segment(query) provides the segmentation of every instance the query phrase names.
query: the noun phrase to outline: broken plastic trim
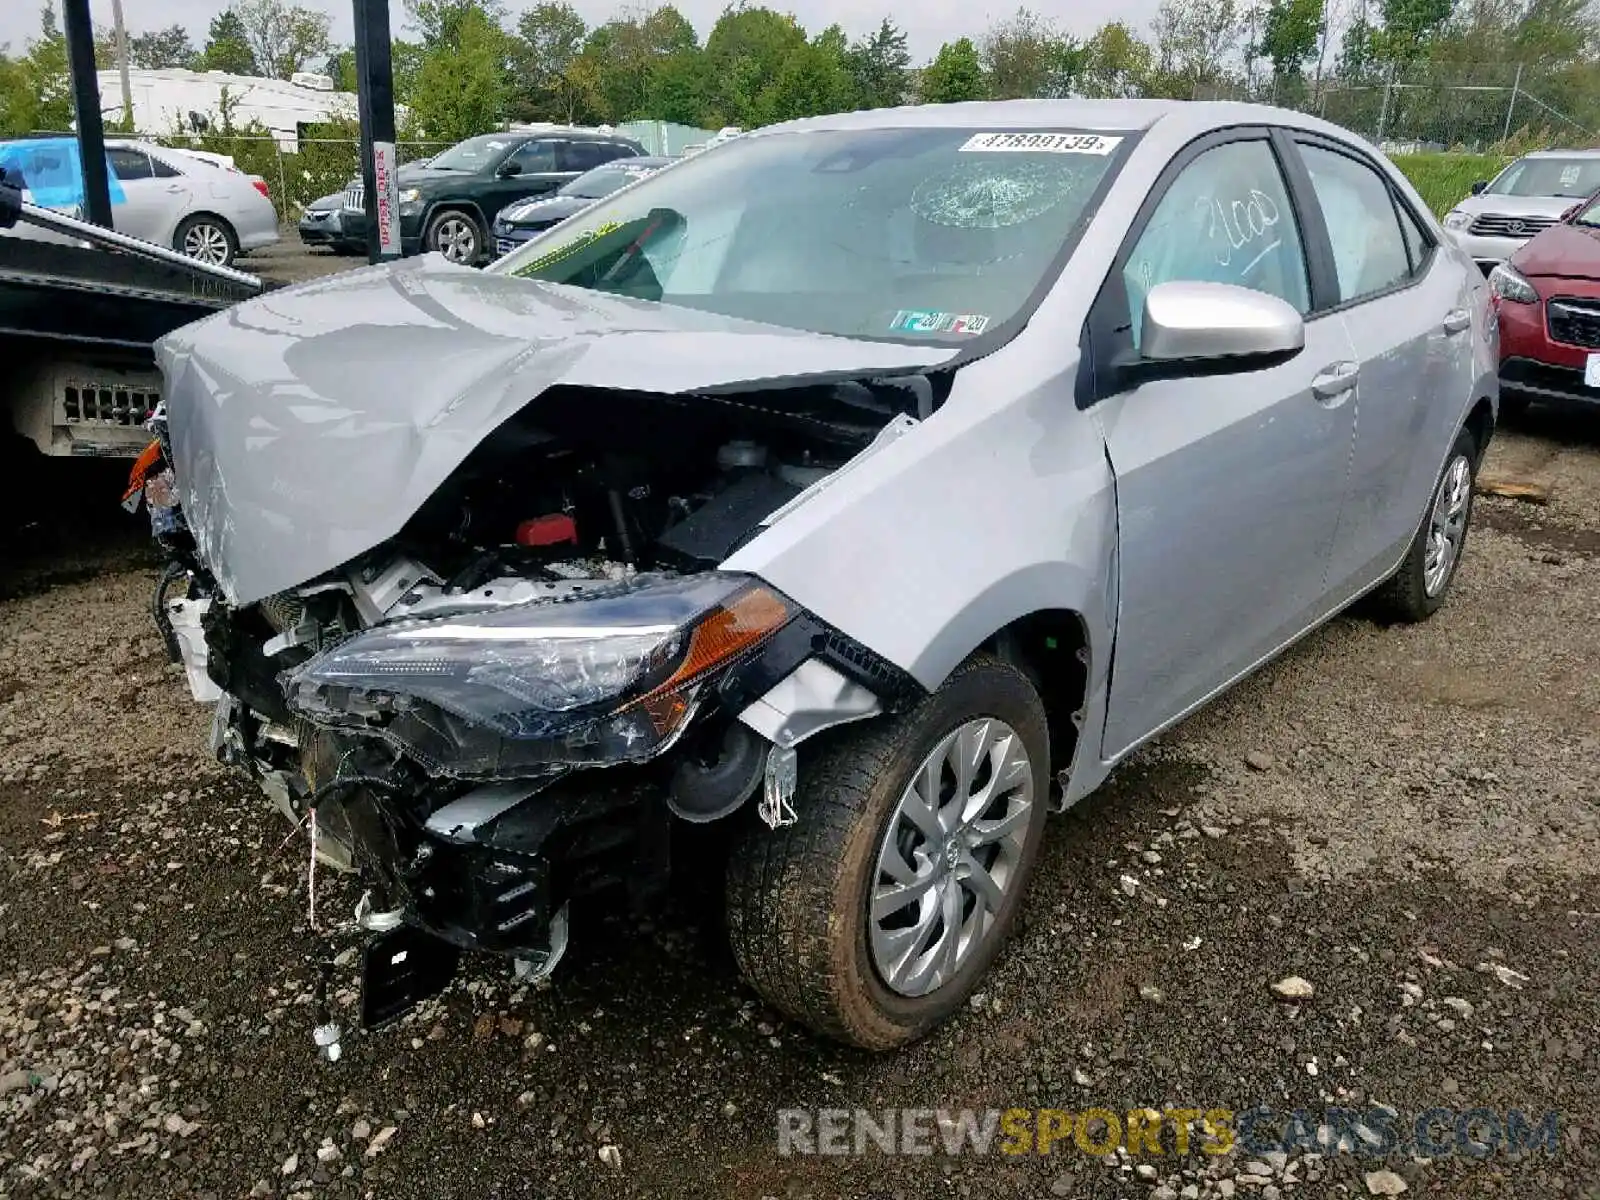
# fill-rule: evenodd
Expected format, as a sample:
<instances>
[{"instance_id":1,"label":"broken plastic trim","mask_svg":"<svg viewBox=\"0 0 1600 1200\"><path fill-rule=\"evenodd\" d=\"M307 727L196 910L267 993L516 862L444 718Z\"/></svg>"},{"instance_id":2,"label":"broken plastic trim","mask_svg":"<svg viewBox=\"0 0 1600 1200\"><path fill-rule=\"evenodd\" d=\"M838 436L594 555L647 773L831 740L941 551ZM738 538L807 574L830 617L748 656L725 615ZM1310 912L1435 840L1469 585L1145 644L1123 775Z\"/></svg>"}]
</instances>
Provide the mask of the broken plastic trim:
<instances>
[{"instance_id":1,"label":"broken plastic trim","mask_svg":"<svg viewBox=\"0 0 1600 1200\"><path fill-rule=\"evenodd\" d=\"M845 676L822 660L812 657L803 662L775 686L739 714L739 720L778 747L791 748L817 733L837 725L877 715L883 711L878 697L870 690Z\"/></svg>"},{"instance_id":2,"label":"broken plastic trim","mask_svg":"<svg viewBox=\"0 0 1600 1200\"><path fill-rule=\"evenodd\" d=\"M799 818L792 804L798 785L797 753L792 746L772 747L768 754L762 799L758 811L762 820L773 830L796 823Z\"/></svg>"}]
</instances>

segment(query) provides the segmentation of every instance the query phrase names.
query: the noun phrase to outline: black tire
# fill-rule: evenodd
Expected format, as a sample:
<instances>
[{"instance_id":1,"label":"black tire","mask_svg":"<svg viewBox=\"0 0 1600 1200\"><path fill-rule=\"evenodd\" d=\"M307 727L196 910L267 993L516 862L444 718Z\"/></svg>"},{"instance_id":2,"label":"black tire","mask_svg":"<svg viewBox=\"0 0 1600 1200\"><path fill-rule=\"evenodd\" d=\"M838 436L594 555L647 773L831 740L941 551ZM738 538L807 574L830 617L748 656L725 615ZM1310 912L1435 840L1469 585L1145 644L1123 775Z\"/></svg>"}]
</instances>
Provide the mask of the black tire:
<instances>
[{"instance_id":1,"label":"black tire","mask_svg":"<svg viewBox=\"0 0 1600 1200\"><path fill-rule=\"evenodd\" d=\"M1470 527L1480 448L1470 431L1462 430L1457 437L1430 498L1408 553L1397 571L1374 595L1384 615L1404 623L1416 623L1431 617L1444 603L1465 552ZM1430 536L1442 493L1452 478L1452 472L1463 459L1466 465L1466 493L1459 534L1453 558L1441 582L1431 593L1426 583Z\"/></svg>"},{"instance_id":2,"label":"black tire","mask_svg":"<svg viewBox=\"0 0 1600 1200\"><path fill-rule=\"evenodd\" d=\"M226 220L213 214L203 213L193 215L180 222L174 233L173 247L180 252L199 261L221 266L231 266L239 254L239 245L236 233Z\"/></svg>"},{"instance_id":3,"label":"black tire","mask_svg":"<svg viewBox=\"0 0 1600 1200\"><path fill-rule=\"evenodd\" d=\"M744 979L774 1008L819 1034L867 1050L890 1050L924 1036L965 1002L1006 942L1037 858L1048 799L1049 739L1044 707L1023 673L993 658L978 655L958 668L937 691L908 713L818 735L801 756L796 824L773 831L753 820L731 846L726 889L727 918L732 949ZM1032 766L1033 799L1019 860L989 932L948 982L919 997L891 992L878 975L868 944L867 900L875 878L879 845L911 776L945 736L971 718L997 716L1019 734Z\"/></svg>"},{"instance_id":4,"label":"black tire","mask_svg":"<svg viewBox=\"0 0 1600 1200\"><path fill-rule=\"evenodd\" d=\"M476 265L484 256L487 240L483 226L473 214L462 209L448 208L435 212L430 218L424 232L423 241L425 250L442 254L451 261L466 265ZM464 240L470 237L470 244Z\"/></svg>"}]
</instances>

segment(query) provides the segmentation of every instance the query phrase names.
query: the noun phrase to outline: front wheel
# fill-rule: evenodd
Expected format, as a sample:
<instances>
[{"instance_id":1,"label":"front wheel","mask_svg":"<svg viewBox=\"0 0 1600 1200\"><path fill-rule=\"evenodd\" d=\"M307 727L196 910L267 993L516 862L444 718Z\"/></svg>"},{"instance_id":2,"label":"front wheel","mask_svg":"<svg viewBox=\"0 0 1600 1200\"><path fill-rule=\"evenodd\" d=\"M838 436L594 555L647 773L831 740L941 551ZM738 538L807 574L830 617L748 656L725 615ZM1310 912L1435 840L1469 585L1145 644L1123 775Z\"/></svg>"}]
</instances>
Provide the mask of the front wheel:
<instances>
[{"instance_id":1,"label":"front wheel","mask_svg":"<svg viewBox=\"0 0 1600 1200\"><path fill-rule=\"evenodd\" d=\"M424 237L427 249L440 253L449 261L463 265L474 265L482 255L484 238L476 220L470 214L457 210L447 210L438 213L429 221Z\"/></svg>"},{"instance_id":2,"label":"front wheel","mask_svg":"<svg viewBox=\"0 0 1600 1200\"><path fill-rule=\"evenodd\" d=\"M1454 442L1423 521L1399 570L1378 593L1379 602L1394 618L1411 624L1427 619L1442 606L1460 564L1469 531L1479 450L1472 433L1462 430Z\"/></svg>"},{"instance_id":3,"label":"front wheel","mask_svg":"<svg viewBox=\"0 0 1600 1200\"><path fill-rule=\"evenodd\" d=\"M753 825L732 848L727 883L728 926L735 957L746 980L774 1007L821 1034L864 1049L889 1050L924 1036L967 1000L1009 936L1041 843L1048 791L1049 740L1043 705L1023 673L981 655L958 668L944 685L908 714L818 736L815 751L802 758L795 824L775 831Z\"/></svg>"}]
</instances>

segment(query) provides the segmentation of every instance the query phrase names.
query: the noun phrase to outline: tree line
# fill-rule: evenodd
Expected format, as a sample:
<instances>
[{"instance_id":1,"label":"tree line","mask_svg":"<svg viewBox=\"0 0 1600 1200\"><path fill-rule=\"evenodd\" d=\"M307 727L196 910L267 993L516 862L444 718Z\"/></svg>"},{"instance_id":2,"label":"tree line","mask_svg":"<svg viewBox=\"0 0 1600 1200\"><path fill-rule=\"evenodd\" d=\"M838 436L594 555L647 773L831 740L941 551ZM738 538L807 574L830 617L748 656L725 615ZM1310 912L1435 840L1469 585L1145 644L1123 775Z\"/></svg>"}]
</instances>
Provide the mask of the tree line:
<instances>
[{"instance_id":1,"label":"tree line","mask_svg":"<svg viewBox=\"0 0 1600 1200\"><path fill-rule=\"evenodd\" d=\"M396 99L409 109L408 133L415 137L449 141L510 122L543 120L589 124L656 118L705 128L754 127L791 118L901 103L1068 96L1189 98L1222 95L1327 109L1327 96L1383 95L1377 122L1397 129L1407 105L1414 114L1423 99L1395 81L1428 77L1443 86L1495 80L1506 91L1517 63L1538 72L1537 104L1525 105L1527 122L1560 118L1568 135L1600 127L1600 19L1591 0L1163 0L1147 30L1114 20L1079 38L1028 8L943 45L929 63L913 63L904 29L888 16L871 33L851 39L838 24L812 33L786 12L741 1L724 11L703 39L672 4L628 10L592 27L570 4L556 0L511 12L503 0L405 0L404 36L393 42ZM188 67L283 78L303 69L327 72L343 90L355 89L353 50L333 43L327 13L285 0L236 0L214 18L199 48L182 25L130 33L127 52L133 67ZM69 128L72 115L64 42L51 0L44 0L39 33L18 53L0 53L0 133ZM106 67L115 61L114 39L107 30L97 37L97 55Z\"/></svg>"}]
</instances>

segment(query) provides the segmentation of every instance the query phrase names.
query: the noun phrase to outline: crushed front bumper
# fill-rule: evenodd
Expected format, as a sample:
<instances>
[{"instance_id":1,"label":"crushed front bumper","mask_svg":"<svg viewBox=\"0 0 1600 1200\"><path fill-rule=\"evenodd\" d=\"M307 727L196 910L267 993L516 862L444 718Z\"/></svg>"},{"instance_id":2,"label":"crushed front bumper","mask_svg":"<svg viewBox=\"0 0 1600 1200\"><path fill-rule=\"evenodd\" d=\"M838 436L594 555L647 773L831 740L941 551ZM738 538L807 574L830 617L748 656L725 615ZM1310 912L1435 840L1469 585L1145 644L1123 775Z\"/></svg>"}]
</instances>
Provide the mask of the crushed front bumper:
<instances>
[{"instance_id":1,"label":"crushed front bumper","mask_svg":"<svg viewBox=\"0 0 1600 1200\"><path fill-rule=\"evenodd\" d=\"M553 784L548 790L519 785L478 788L418 822L402 802L361 788L344 802L358 861L407 923L461 948L519 957L549 952L549 924L571 899L619 889L638 908L653 900L667 881L667 809L642 781L587 780L585 788ZM464 816L476 807L480 817Z\"/></svg>"}]
</instances>

